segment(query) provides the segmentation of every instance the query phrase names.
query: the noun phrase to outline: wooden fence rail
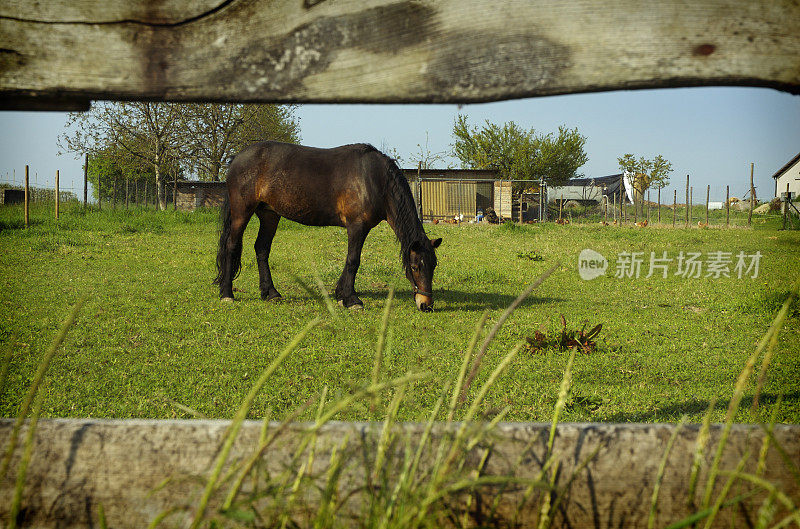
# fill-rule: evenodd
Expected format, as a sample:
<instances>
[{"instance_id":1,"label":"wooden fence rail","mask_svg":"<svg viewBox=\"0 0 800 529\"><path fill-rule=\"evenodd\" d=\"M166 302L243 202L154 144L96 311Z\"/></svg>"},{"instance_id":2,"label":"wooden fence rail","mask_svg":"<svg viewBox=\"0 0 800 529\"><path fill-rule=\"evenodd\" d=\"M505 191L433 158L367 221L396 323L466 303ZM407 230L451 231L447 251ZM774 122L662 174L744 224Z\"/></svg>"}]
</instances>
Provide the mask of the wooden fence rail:
<instances>
[{"instance_id":1,"label":"wooden fence rail","mask_svg":"<svg viewBox=\"0 0 800 529\"><path fill-rule=\"evenodd\" d=\"M164 510L196 502L229 421L81 420L54 419L40 421L34 439L33 455L27 471L20 521L24 527L96 527L101 505L109 528L144 527ZM565 487L573 472L589 459L585 468L579 470L555 516L554 527L646 527L650 511L651 497L666 446L677 426L666 424L560 424L553 449L560 461L555 486ZM485 474L537 477L544 459L549 431L548 424L505 423L475 449L476 455L491 446ZM687 493L699 427L690 424L679 431L667 461L658 499L656 527L662 527L700 509L687 506ZM353 503L365 486L364 456L380 434L380 427L359 423L329 423L321 429L311 475L324 476L331 448L349 435L352 451L341 487L341 499L354 490ZM744 454L751 456L743 469L754 474L765 434L758 426L735 425L722 455L717 493ZM276 473L285 469L307 424L293 424L263 456L264 470ZM797 501L800 485L774 446L767 453L762 477ZM758 507L767 494L763 491L747 498L734 509L726 509L718 520L718 526L745 526L757 516ZM231 453L231 461L241 460L255 452L262 424L258 422L246 422ZM774 437L795 465L800 459L800 426L775 426ZM7 519L22 448L17 448L9 474L0 478L0 519ZM714 424L703 456L697 497L699 502L723 426ZM394 431L414 445L422 434L422 424L400 424ZM500 514L512 512L523 492L510 492L500 503ZM0 419L0 446L6 447L14 422ZM440 424L434 430L434 438L444 439L455 430ZM534 507L526 507L519 521L530 524L536 514ZM757 488L746 482L738 483L732 496ZM497 496L497 489L487 490L488 500ZM426 453L424 459L428 465L435 455Z\"/></svg>"},{"instance_id":2,"label":"wooden fence rail","mask_svg":"<svg viewBox=\"0 0 800 529\"><path fill-rule=\"evenodd\" d=\"M766 9L763 3L732 0L642 2L638 0L508 2L505 8L490 0L423 2L408 0L374 0L351 2L284 0L262 3L235 0L171 1L133 0L126 2L52 0L34 3L12 0L0 5L0 109L86 109L90 99L188 101L298 102L471 102L603 90L712 85L766 86L794 93L800 92L800 33L792 30L792 22L800 19L800 4L792 0L772 0Z\"/></svg>"}]
</instances>

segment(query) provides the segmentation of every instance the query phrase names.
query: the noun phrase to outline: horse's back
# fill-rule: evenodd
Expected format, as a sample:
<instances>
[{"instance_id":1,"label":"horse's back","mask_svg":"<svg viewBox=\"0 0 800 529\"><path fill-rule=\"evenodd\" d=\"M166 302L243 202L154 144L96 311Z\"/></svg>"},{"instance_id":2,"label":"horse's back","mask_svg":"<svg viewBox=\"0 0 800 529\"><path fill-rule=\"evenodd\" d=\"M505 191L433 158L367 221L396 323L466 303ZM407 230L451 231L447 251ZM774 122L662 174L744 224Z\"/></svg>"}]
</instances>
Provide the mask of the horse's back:
<instances>
[{"instance_id":1,"label":"horse's back","mask_svg":"<svg viewBox=\"0 0 800 529\"><path fill-rule=\"evenodd\" d=\"M250 204L263 204L282 216L301 223L315 225L346 225L352 221L359 220L377 224L384 215L381 197L386 185L385 156L370 145L356 144L326 149L269 141L252 144L236 156L229 167L228 186L231 197L236 193Z\"/></svg>"}]
</instances>

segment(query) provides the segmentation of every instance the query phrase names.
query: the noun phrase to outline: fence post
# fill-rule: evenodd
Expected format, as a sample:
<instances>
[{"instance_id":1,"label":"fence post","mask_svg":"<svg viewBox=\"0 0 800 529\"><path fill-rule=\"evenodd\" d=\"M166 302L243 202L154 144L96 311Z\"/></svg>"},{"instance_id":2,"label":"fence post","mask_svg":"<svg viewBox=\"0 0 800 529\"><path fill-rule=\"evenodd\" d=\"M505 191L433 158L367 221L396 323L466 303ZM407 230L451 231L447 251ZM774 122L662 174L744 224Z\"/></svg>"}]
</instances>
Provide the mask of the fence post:
<instances>
[{"instance_id":1,"label":"fence post","mask_svg":"<svg viewBox=\"0 0 800 529\"><path fill-rule=\"evenodd\" d=\"M729 209L730 204L729 189L729 185L726 185L726 228L730 227L729 226Z\"/></svg>"},{"instance_id":2,"label":"fence post","mask_svg":"<svg viewBox=\"0 0 800 529\"><path fill-rule=\"evenodd\" d=\"M706 206L706 211L705 224L708 225L709 223L709 205L710 189L710 185L707 185Z\"/></svg>"},{"instance_id":3,"label":"fence post","mask_svg":"<svg viewBox=\"0 0 800 529\"><path fill-rule=\"evenodd\" d=\"M112 181L112 209L116 210L116 204L117 186L117 182L118 180L116 175L115 175Z\"/></svg>"},{"instance_id":4,"label":"fence post","mask_svg":"<svg viewBox=\"0 0 800 529\"><path fill-rule=\"evenodd\" d=\"M690 187L689 200L689 207L688 211L689 221L688 225L690 226L693 221L693 211L691 210L691 206L693 203L693 186Z\"/></svg>"},{"instance_id":5,"label":"fence post","mask_svg":"<svg viewBox=\"0 0 800 529\"><path fill-rule=\"evenodd\" d=\"M686 204L685 219L686 227L690 226L689 225L689 205L690 195L689 176L687 173L686 180Z\"/></svg>"},{"instance_id":6,"label":"fence post","mask_svg":"<svg viewBox=\"0 0 800 529\"><path fill-rule=\"evenodd\" d=\"M128 175L126 175L125 182L125 209L127 210L129 207L129 179Z\"/></svg>"},{"instance_id":7,"label":"fence post","mask_svg":"<svg viewBox=\"0 0 800 529\"><path fill-rule=\"evenodd\" d=\"M673 212L673 214L672 225L674 229L676 225L676 220L677 200L677 190L674 190Z\"/></svg>"},{"instance_id":8,"label":"fence post","mask_svg":"<svg viewBox=\"0 0 800 529\"><path fill-rule=\"evenodd\" d=\"M25 227L28 228L29 226L29 167L27 164L25 167L24 198L24 219Z\"/></svg>"},{"instance_id":9,"label":"fence post","mask_svg":"<svg viewBox=\"0 0 800 529\"><path fill-rule=\"evenodd\" d=\"M87 206L88 182L88 167L89 157L88 153L85 153L84 174L84 195L83 199L84 205L85 210Z\"/></svg>"},{"instance_id":10,"label":"fence post","mask_svg":"<svg viewBox=\"0 0 800 529\"><path fill-rule=\"evenodd\" d=\"M789 212L789 206L791 202L789 195L789 182L787 182L785 200L783 204L784 208L783 222L782 229L785 230L786 228L787 220Z\"/></svg>"},{"instance_id":11,"label":"fence post","mask_svg":"<svg viewBox=\"0 0 800 529\"><path fill-rule=\"evenodd\" d=\"M648 189L647 198L647 214L646 219L648 223L649 224L651 212L650 201L650 192Z\"/></svg>"},{"instance_id":12,"label":"fence post","mask_svg":"<svg viewBox=\"0 0 800 529\"><path fill-rule=\"evenodd\" d=\"M658 206L657 221L660 225L661 221L661 203L660 199L661 189L659 186L657 194L658 198L657 200L658 202Z\"/></svg>"},{"instance_id":13,"label":"fence post","mask_svg":"<svg viewBox=\"0 0 800 529\"><path fill-rule=\"evenodd\" d=\"M751 163L750 178L750 204L748 220L748 226L751 226L753 209L754 207L754 185L753 181L754 163Z\"/></svg>"},{"instance_id":14,"label":"fence post","mask_svg":"<svg viewBox=\"0 0 800 529\"><path fill-rule=\"evenodd\" d=\"M55 220L58 221L59 217L59 170L57 170L55 180Z\"/></svg>"}]
</instances>

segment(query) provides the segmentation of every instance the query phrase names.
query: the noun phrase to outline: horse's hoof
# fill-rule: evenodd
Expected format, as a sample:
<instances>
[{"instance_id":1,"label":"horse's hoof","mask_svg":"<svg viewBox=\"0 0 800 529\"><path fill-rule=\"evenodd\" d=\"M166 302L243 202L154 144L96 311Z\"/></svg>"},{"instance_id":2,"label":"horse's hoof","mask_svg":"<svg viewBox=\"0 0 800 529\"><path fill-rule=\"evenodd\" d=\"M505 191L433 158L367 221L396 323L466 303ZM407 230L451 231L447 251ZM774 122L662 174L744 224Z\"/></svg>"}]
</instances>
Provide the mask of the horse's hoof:
<instances>
[{"instance_id":1,"label":"horse's hoof","mask_svg":"<svg viewBox=\"0 0 800 529\"><path fill-rule=\"evenodd\" d=\"M348 305L345 304L345 300L344 300L339 299L338 302L339 306L351 310L363 310L364 307L362 302L358 301L352 303Z\"/></svg>"},{"instance_id":2,"label":"horse's hoof","mask_svg":"<svg viewBox=\"0 0 800 529\"><path fill-rule=\"evenodd\" d=\"M222 297L221 300L224 303L232 303L235 301L233 297Z\"/></svg>"},{"instance_id":3,"label":"horse's hoof","mask_svg":"<svg viewBox=\"0 0 800 529\"><path fill-rule=\"evenodd\" d=\"M266 295L262 293L261 298L262 300L269 301L279 302L282 301L282 297L277 291L273 291L273 292Z\"/></svg>"}]
</instances>

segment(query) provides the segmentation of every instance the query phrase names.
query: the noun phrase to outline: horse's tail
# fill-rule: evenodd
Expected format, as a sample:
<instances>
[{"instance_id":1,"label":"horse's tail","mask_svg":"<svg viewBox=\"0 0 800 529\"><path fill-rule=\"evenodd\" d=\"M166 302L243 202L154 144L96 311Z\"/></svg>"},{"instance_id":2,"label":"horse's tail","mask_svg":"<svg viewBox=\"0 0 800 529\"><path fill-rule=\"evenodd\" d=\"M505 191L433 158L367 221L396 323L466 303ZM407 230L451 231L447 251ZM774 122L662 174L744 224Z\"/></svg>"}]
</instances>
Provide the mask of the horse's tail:
<instances>
[{"instance_id":1,"label":"horse's tail","mask_svg":"<svg viewBox=\"0 0 800 529\"><path fill-rule=\"evenodd\" d=\"M222 206L220 212L220 234L216 261L217 275L212 284L221 284L224 277L227 263L229 258L233 258L233 265L231 268L231 281L237 276L240 268L241 257L239 255L237 260L236 252L233 252L234 255L230 257L227 249L231 228L231 213L229 195L226 189Z\"/></svg>"}]
</instances>

